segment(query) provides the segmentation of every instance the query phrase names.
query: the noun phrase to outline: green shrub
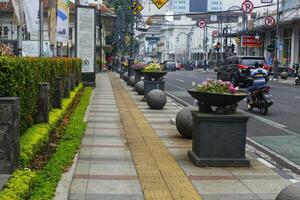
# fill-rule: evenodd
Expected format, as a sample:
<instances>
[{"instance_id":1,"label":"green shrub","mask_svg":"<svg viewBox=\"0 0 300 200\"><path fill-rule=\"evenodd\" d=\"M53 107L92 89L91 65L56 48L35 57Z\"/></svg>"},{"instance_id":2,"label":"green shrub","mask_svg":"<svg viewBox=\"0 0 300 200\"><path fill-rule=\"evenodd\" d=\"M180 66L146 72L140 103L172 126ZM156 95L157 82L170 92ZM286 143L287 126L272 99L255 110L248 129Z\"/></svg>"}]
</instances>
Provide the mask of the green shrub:
<instances>
[{"instance_id":1,"label":"green shrub","mask_svg":"<svg viewBox=\"0 0 300 200\"><path fill-rule=\"evenodd\" d=\"M91 88L86 88L84 93L79 104L70 118L69 124L66 128L65 133L59 144L59 145L51 159L45 167L41 171L37 172L37 174L34 178L34 186L30 200L38 200L42 199L45 200L52 199L54 195L57 185L61 178L62 174L66 168L72 164L75 155L80 145L86 127L86 123L83 121L86 110L88 105L92 90Z\"/></svg>"},{"instance_id":2,"label":"green shrub","mask_svg":"<svg viewBox=\"0 0 300 200\"><path fill-rule=\"evenodd\" d=\"M52 109L49 114L49 123L43 123L34 125L26 130L24 134L22 136L21 134L20 143L20 162L21 166L26 167L40 149L45 143L49 141L49 135L52 129L53 129L60 119L62 119L69 106L73 101L78 91L83 87L81 83L80 86L70 93L70 98L68 99L63 99L62 104L62 109Z\"/></svg>"},{"instance_id":3,"label":"green shrub","mask_svg":"<svg viewBox=\"0 0 300 200\"><path fill-rule=\"evenodd\" d=\"M33 58L11 57L0 57L0 97L6 96L11 97L13 96L20 97L20 128L22 133L29 127L34 123L34 117L36 113L37 109L36 105L37 101L38 89L38 84L41 82L50 82L50 99L52 103L54 92L54 86L56 77L65 77L69 75L69 74L73 74L75 79L77 83L80 82L81 76L81 59L59 58Z\"/></svg>"},{"instance_id":4,"label":"green shrub","mask_svg":"<svg viewBox=\"0 0 300 200\"><path fill-rule=\"evenodd\" d=\"M14 172L5 187L3 191L0 192L0 199L3 200L23 200L30 195L30 193L33 181L33 177L37 174L28 169L23 169L25 170L18 170Z\"/></svg>"}]
</instances>

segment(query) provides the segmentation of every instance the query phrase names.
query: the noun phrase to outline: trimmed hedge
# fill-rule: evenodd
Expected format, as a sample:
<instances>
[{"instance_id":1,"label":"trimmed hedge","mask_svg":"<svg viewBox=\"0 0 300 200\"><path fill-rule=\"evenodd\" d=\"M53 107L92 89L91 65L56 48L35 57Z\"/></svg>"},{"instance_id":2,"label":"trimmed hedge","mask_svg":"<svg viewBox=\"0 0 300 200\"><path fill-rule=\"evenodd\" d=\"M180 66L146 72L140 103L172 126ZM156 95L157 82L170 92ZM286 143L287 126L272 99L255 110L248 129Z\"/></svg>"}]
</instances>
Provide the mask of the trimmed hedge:
<instances>
[{"instance_id":1,"label":"trimmed hedge","mask_svg":"<svg viewBox=\"0 0 300 200\"><path fill-rule=\"evenodd\" d=\"M75 97L78 91L82 89L84 85L80 84L75 90L70 93L70 98L68 99L63 99L62 104L62 109L52 109L49 114L49 123L42 123L34 125L26 130L24 134L21 136L20 141L20 163L22 167L25 167L29 165L29 163L34 157L44 144L49 141L49 135L52 130L58 122L58 121L62 119L65 114L65 113Z\"/></svg>"},{"instance_id":2,"label":"trimmed hedge","mask_svg":"<svg viewBox=\"0 0 300 200\"><path fill-rule=\"evenodd\" d=\"M81 98L80 103L76 106L75 110L71 116L69 123L66 128L63 138L60 140L59 145L52 157L45 167L41 170L33 172L29 169L18 170L14 172L11 178L10 178L3 191L0 192L0 200L14 200L37 199L49 200L53 198L57 185L61 178L62 174L67 167L71 165L78 148L79 148L86 127L86 123L83 120L87 107L89 104L89 100L92 92L92 88L86 88L82 97Z\"/></svg>"},{"instance_id":3,"label":"trimmed hedge","mask_svg":"<svg viewBox=\"0 0 300 200\"><path fill-rule=\"evenodd\" d=\"M11 57L0 57L0 97L5 97L16 96L20 97L20 126L21 134L34 123L34 119L37 109L37 96L40 82L50 82L50 99L52 103L54 92L54 86L56 77L66 77L71 74L73 74L76 82L79 83L81 79L81 60L76 58L33 58Z\"/></svg>"},{"instance_id":4,"label":"trimmed hedge","mask_svg":"<svg viewBox=\"0 0 300 200\"><path fill-rule=\"evenodd\" d=\"M33 185L33 177L37 176L36 175L34 171L33 173L30 169L25 169L23 170L19 170L15 171L9 180L4 190L0 192L0 199L3 200L23 200L27 198L30 193L32 185Z\"/></svg>"},{"instance_id":5,"label":"trimmed hedge","mask_svg":"<svg viewBox=\"0 0 300 200\"><path fill-rule=\"evenodd\" d=\"M53 198L55 193L56 188L60 179L66 168L72 164L74 157L81 143L82 138L87 125L87 123L83 121L86 110L89 103L90 97L92 92L92 88L86 88L80 102L77 106L73 114L71 115L69 123L67 126L63 137L59 143L59 145L51 159L45 167L40 171L36 173L38 174L34 177L32 194L29 200L38 200L42 199L45 200L49 200Z\"/></svg>"}]
</instances>

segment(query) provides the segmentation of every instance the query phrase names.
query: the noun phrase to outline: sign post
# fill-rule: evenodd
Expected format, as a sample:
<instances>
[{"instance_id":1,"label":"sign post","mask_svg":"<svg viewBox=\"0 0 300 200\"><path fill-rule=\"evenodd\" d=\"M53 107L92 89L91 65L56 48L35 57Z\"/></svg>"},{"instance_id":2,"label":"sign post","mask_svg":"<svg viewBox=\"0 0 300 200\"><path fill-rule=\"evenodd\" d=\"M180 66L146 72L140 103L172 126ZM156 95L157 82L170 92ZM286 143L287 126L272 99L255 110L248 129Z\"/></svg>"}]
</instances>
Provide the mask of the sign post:
<instances>
[{"instance_id":1,"label":"sign post","mask_svg":"<svg viewBox=\"0 0 300 200\"><path fill-rule=\"evenodd\" d=\"M96 20L96 11L94 7L86 6L77 6L77 28L76 32L77 38L76 47L77 57L82 59L82 80L84 85L91 86L95 86L95 72L96 58L95 60L96 52L96 26L95 22Z\"/></svg>"}]
</instances>

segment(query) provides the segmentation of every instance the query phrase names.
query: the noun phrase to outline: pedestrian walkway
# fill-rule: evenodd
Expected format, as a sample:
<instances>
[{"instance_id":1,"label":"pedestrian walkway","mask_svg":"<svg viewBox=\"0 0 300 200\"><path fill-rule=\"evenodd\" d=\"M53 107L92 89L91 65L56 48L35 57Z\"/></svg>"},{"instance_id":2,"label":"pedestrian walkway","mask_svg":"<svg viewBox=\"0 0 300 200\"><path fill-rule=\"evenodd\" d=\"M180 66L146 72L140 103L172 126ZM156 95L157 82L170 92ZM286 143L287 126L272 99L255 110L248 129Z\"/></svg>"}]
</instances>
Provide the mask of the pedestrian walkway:
<instances>
[{"instance_id":1,"label":"pedestrian walkway","mask_svg":"<svg viewBox=\"0 0 300 200\"><path fill-rule=\"evenodd\" d=\"M180 108L177 104L169 100L164 110L150 110L137 94L114 74L101 73L97 77L97 86L94 90L88 116L88 127L81 146L69 194L69 199L125 200L152 199L180 199L184 200L193 199L216 200L274 200L279 191L291 183L292 177L283 173L270 164L248 151L247 156L251 161L252 166L248 168L197 168L187 159L187 152L191 147L191 140L187 140L180 137L174 125L170 123L170 119L175 117Z\"/></svg>"}]
</instances>

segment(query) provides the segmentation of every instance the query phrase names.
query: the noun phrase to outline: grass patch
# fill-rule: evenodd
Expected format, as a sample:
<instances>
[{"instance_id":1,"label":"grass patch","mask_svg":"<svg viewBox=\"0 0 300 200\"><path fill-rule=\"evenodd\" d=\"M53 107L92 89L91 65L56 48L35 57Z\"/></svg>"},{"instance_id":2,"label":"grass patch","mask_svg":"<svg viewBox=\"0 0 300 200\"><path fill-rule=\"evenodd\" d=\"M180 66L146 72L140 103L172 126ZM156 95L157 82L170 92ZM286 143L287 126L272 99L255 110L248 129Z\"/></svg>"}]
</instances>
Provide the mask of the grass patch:
<instances>
[{"instance_id":1,"label":"grass patch","mask_svg":"<svg viewBox=\"0 0 300 200\"><path fill-rule=\"evenodd\" d=\"M55 190L59 181L60 181L62 174L72 163L75 155L80 145L87 124L83 121L86 110L89 103L90 97L92 92L92 88L86 88L80 102L71 116L68 126L66 128L65 133L60 141L55 153L43 169L37 172L37 175L33 178L33 182L34 186L33 188L31 197L28 199L33 200L44 199L42 200L52 199L54 196Z\"/></svg>"},{"instance_id":2,"label":"grass patch","mask_svg":"<svg viewBox=\"0 0 300 200\"><path fill-rule=\"evenodd\" d=\"M43 145L49 141L49 135L51 131L63 117L70 105L73 101L75 97L79 90L80 90L84 87L81 83L80 86L70 93L70 98L62 100L62 109L52 109L49 114L49 123L42 123L34 125L26 130L24 134L21 136L20 141L20 163L22 167L27 167L36 154L43 146Z\"/></svg>"}]
</instances>

